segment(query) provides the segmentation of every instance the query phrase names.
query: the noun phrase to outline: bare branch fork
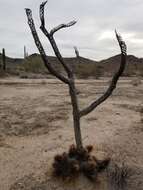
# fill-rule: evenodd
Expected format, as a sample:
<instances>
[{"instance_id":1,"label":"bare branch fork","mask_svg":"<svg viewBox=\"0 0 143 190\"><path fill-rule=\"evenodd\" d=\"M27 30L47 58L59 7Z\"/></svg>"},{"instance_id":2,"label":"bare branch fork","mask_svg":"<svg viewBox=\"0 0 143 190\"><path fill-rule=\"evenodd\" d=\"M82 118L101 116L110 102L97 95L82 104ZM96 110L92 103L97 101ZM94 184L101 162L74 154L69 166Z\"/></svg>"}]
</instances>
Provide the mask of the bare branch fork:
<instances>
[{"instance_id":1,"label":"bare branch fork","mask_svg":"<svg viewBox=\"0 0 143 190\"><path fill-rule=\"evenodd\" d=\"M32 12L30 9L26 9L27 19L28 17L28 23L36 45L40 53L44 63L49 72L63 82L63 83L68 84L69 88L69 93L71 98L71 102L73 110L73 119L74 125L75 139L78 150L79 149L83 147L82 142L81 132L80 125L80 118L88 114L92 111L99 105L107 99L112 93L115 88L120 76L121 76L125 68L126 62L126 52L127 50L125 42L124 42L119 34L115 30L116 37L120 47L121 51L121 61L119 69L114 75L112 79L111 83L104 94L90 105L85 108L81 110L79 108L78 99L75 86L74 74L73 72L68 66L65 62L59 50L53 35L58 31L61 29L66 28L72 26L76 23L76 21L72 21L66 24L62 24L54 28L49 32L48 31L45 26L45 22L44 9L47 2L47 0L40 5L40 16L41 24L40 28L41 30L45 35L48 39L54 51L56 56L61 64L65 70L67 74L67 76L65 76L57 72L50 62L49 62L44 49L37 33L34 22L32 16Z\"/></svg>"}]
</instances>

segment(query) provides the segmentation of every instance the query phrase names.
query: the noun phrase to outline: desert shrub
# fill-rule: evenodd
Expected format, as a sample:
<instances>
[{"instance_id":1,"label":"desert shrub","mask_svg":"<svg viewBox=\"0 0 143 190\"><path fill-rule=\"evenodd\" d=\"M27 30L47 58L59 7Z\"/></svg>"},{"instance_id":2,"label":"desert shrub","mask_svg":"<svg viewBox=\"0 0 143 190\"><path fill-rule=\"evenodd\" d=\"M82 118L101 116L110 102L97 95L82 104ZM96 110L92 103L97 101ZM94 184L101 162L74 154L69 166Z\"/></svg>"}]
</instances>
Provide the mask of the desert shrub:
<instances>
[{"instance_id":1,"label":"desert shrub","mask_svg":"<svg viewBox=\"0 0 143 190\"><path fill-rule=\"evenodd\" d=\"M42 80L41 83L42 85L46 85L46 81L44 80Z\"/></svg>"},{"instance_id":2,"label":"desert shrub","mask_svg":"<svg viewBox=\"0 0 143 190\"><path fill-rule=\"evenodd\" d=\"M2 78L6 76L5 70L4 72L0 67L0 78Z\"/></svg>"},{"instance_id":3,"label":"desert shrub","mask_svg":"<svg viewBox=\"0 0 143 190\"><path fill-rule=\"evenodd\" d=\"M44 66L40 57L40 56L31 57L33 56L26 58L24 61L22 66L25 72L30 72L37 73L44 72L46 70Z\"/></svg>"},{"instance_id":4,"label":"desert shrub","mask_svg":"<svg viewBox=\"0 0 143 190\"><path fill-rule=\"evenodd\" d=\"M88 78L92 76L93 77L98 79L98 78L102 76L102 69L101 67L94 64L89 64L91 63L87 64L80 64L80 63L76 65L75 72L77 77L80 78Z\"/></svg>"},{"instance_id":5,"label":"desert shrub","mask_svg":"<svg viewBox=\"0 0 143 190\"><path fill-rule=\"evenodd\" d=\"M132 172L130 168L129 168L124 162L120 164L114 163L113 163L111 167L108 168L107 173L109 185L109 189L114 190L123 190L127 188L128 181L132 174Z\"/></svg>"},{"instance_id":6,"label":"desert shrub","mask_svg":"<svg viewBox=\"0 0 143 190\"><path fill-rule=\"evenodd\" d=\"M23 72L22 71L19 75L20 78L23 79L27 79L28 77L27 73Z\"/></svg>"},{"instance_id":7,"label":"desert shrub","mask_svg":"<svg viewBox=\"0 0 143 190\"><path fill-rule=\"evenodd\" d=\"M140 79L138 78L134 79L131 81L131 83L133 86L137 86L141 84L142 83Z\"/></svg>"},{"instance_id":8,"label":"desert shrub","mask_svg":"<svg viewBox=\"0 0 143 190\"><path fill-rule=\"evenodd\" d=\"M108 165L110 160L108 159L102 161L98 161L95 156L92 156L91 153L93 148L92 146L88 146L85 148L78 149L73 145L72 145L69 150L68 153L64 153L60 155L56 155L54 159L53 168L53 172L54 176L62 177L63 179L67 178L71 178L75 177L81 173L83 173L88 179L92 180L96 180L98 173L104 170Z\"/></svg>"}]
</instances>

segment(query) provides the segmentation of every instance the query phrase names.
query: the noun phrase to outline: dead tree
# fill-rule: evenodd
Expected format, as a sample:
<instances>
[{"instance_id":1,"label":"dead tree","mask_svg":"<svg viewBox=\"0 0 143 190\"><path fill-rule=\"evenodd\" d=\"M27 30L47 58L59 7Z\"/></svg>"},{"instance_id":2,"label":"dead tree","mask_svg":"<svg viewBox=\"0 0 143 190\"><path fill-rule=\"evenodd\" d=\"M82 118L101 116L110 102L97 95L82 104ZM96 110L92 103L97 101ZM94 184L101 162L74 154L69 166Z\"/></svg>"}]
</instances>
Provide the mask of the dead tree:
<instances>
[{"instance_id":1,"label":"dead tree","mask_svg":"<svg viewBox=\"0 0 143 190\"><path fill-rule=\"evenodd\" d=\"M76 145L79 150L83 147L82 140L80 124L80 119L84 116L88 114L92 111L99 105L103 102L111 95L113 91L116 87L117 82L119 78L122 74L125 68L126 62L126 45L124 41L122 39L120 35L115 31L116 35L121 51L121 61L119 69L114 75L112 79L111 83L104 94L99 98L91 103L90 105L83 109L80 109L79 107L75 84L74 75L73 71L70 68L65 62L59 50L54 37L54 34L60 30L64 28L70 27L77 23L75 22L77 21L72 21L66 24L61 24L49 31L46 29L45 25L44 8L47 2L48 1L44 2L40 5L40 16L41 24L40 28L41 30L48 39L54 51L54 52L60 63L66 71L67 75L63 75L56 71L51 62L49 62L48 58L46 55L45 51L37 33L32 15L32 11L30 9L26 9L27 19L28 17L28 23L36 45L38 49L44 63L49 72L57 78L64 83L68 85L69 89L69 93L71 98L71 102L73 111L73 118L75 137Z\"/></svg>"},{"instance_id":2,"label":"dead tree","mask_svg":"<svg viewBox=\"0 0 143 190\"><path fill-rule=\"evenodd\" d=\"M5 49L3 47L2 52L2 60L3 66L2 67L5 72L6 70L6 62Z\"/></svg>"},{"instance_id":3,"label":"dead tree","mask_svg":"<svg viewBox=\"0 0 143 190\"><path fill-rule=\"evenodd\" d=\"M74 50L75 52L76 58L79 58L80 57L79 52L79 51L76 46L74 46Z\"/></svg>"}]
</instances>

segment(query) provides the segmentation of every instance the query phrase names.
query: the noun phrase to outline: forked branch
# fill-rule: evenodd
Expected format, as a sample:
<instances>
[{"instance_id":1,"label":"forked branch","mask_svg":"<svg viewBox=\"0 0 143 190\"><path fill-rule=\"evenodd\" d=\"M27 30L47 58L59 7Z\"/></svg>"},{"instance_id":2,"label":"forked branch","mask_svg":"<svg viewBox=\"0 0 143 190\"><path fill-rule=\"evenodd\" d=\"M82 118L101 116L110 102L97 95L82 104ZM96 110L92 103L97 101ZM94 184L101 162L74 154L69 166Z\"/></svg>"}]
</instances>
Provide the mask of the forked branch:
<instances>
[{"instance_id":1,"label":"forked branch","mask_svg":"<svg viewBox=\"0 0 143 190\"><path fill-rule=\"evenodd\" d=\"M27 19L28 17L28 23L31 30L31 32L33 36L35 43L40 53L44 63L46 67L49 71L52 74L58 78L58 79L67 84L69 83L69 80L65 77L59 73L53 68L51 64L48 60L44 49L42 45L36 30L34 22L32 16L32 11L30 9L26 9Z\"/></svg>"},{"instance_id":2,"label":"forked branch","mask_svg":"<svg viewBox=\"0 0 143 190\"><path fill-rule=\"evenodd\" d=\"M67 65L64 61L64 60L59 50L55 40L53 36L54 33L63 28L72 26L73 25L77 22L75 21L73 21L67 24L62 24L58 26L51 30L51 32L48 32L48 31L45 26L45 18L44 14L45 6L47 2L46 0L45 2L43 2L40 6L40 12L39 10L40 14L41 25L40 28L41 30L48 39L53 49L56 56L60 62L63 66L68 75L69 78L71 78L73 74L69 67Z\"/></svg>"},{"instance_id":3,"label":"forked branch","mask_svg":"<svg viewBox=\"0 0 143 190\"><path fill-rule=\"evenodd\" d=\"M125 68L126 62L126 54L127 48L125 42L123 41L121 36L115 31L117 40L118 40L119 45L121 49L121 61L119 69L114 75L112 79L111 83L108 88L106 92L98 99L92 103L90 104L92 105L90 105L84 109L80 111L80 117L84 116L88 114L92 111L99 105L103 102L111 95L113 91L116 87L116 85L120 76L121 76Z\"/></svg>"},{"instance_id":4,"label":"forked branch","mask_svg":"<svg viewBox=\"0 0 143 190\"><path fill-rule=\"evenodd\" d=\"M51 30L50 33L51 36L55 34L54 33L60 30L61 29L65 28L70 27L77 23L77 21L73 21L75 20L72 21L66 24L61 24Z\"/></svg>"}]
</instances>

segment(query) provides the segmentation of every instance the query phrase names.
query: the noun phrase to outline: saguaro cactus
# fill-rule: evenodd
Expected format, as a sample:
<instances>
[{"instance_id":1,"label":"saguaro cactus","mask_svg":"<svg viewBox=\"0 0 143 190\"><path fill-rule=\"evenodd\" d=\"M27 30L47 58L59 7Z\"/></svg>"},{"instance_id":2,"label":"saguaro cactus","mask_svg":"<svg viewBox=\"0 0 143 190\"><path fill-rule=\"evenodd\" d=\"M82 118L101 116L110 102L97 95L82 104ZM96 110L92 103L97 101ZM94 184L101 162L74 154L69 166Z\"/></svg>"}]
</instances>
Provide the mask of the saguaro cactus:
<instances>
[{"instance_id":1,"label":"saguaro cactus","mask_svg":"<svg viewBox=\"0 0 143 190\"><path fill-rule=\"evenodd\" d=\"M25 59L27 55L26 54L26 46L24 46L24 59Z\"/></svg>"},{"instance_id":2,"label":"saguaro cactus","mask_svg":"<svg viewBox=\"0 0 143 190\"><path fill-rule=\"evenodd\" d=\"M5 49L3 47L2 52L2 60L3 66L2 67L5 72L6 70L6 62Z\"/></svg>"},{"instance_id":3,"label":"saguaro cactus","mask_svg":"<svg viewBox=\"0 0 143 190\"><path fill-rule=\"evenodd\" d=\"M26 49L26 46L24 46L24 58L25 60L28 56L28 53Z\"/></svg>"},{"instance_id":4,"label":"saguaro cactus","mask_svg":"<svg viewBox=\"0 0 143 190\"><path fill-rule=\"evenodd\" d=\"M40 5L40 16L41 24L40 28L41 30L45 35L48 39L54 51L56 56L61 64L65 70L67 74L66 76L65 76L57 71L49 61L42 44L37 33L32 15L32 11L30 9L26 9L27 19L28 17L28 23L30 28L36 45L38 49L44 63L49 72L60 80L67 85L68 85L69 89L69 93L71 98L71 102L73 111L73 120L74 126L75 138L77 149L81 149L83 147L82 138L81 134L80 121L82 117L88 114L92 111L99 105L103 102L111 95L113 91L116 87L117 82L119 78L122 74L125 68L126 62L126 45L119 34L115 31L117 40L119 44L119 46L121 50L121 61L120 66L118 70L114 75L111 81L111 83L104 94L99 98L91 103L90 105L83 109L79 109L78 97L75 85L74 74L72 70L65 62L59 50L54 37L54 34L60 30L64 28L70 27L77 23L75 22L77 21L72 21L66 24L62 24L54 28L50 31L47 30L45 26L44 8L47 2L48 1L44 2Z\"/></svg>"}]
</instances>

